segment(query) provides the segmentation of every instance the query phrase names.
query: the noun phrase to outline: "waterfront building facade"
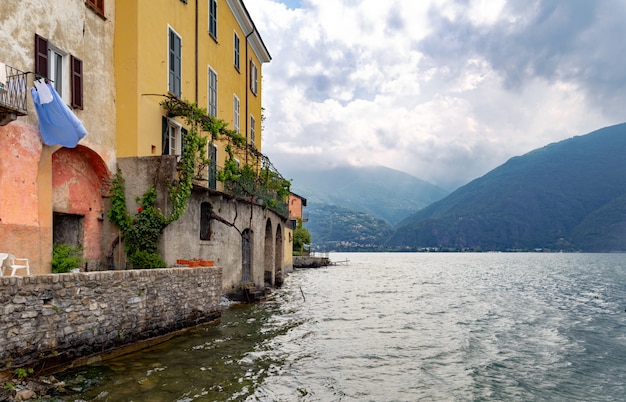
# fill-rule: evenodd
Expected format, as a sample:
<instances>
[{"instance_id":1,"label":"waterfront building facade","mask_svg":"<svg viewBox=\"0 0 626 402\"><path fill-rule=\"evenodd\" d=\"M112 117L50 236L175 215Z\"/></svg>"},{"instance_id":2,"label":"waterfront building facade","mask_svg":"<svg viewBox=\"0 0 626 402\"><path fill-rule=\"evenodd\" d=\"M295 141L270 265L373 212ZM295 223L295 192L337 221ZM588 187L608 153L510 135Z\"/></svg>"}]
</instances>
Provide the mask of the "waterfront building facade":
<instances>
[{"instance_id":1,"label":"waterfront building facade","mask_svg":"<svg viewBox=\"0 0 626 402\"><path fill-rule=\"evenodd\" d=\"M173 265L180 259L210 259L223 268L223 286L225 293L235 290L242 284L253 284L257 287L272 286L282 281L282 273L291 266L291 255L284 252L290 245L285 231L288 213L268 207L266 196L258 194L240 194L218 179L218 174L229 162L241 167L248 166L257 173L261 170L262 122L262 66L272 59L242 0L180 0L118 1L115 35L115 67L117 83L117 136L118 166L126 182L128 211L135 211L138 205L133 201L153 185L157 188L159 206L166 211L168 185L175 177L187 134L192 129L184 118L173 115L162 105L164 100L189 102L205 110L205 114L226 124L227 128L245 139L245 146L236 148L222 137L210 139L206 151L207 164L194 180L194 189L184 214L165 229L158 246L167 265ZM124 267L127 262L119 244L111 247L112 266Z\"/></svg>"},{"instance_id":2,"label":"waterfront building facade","mask_svg":"<svg viewBox=\"0 0 626 402\"><path fill-rule=\"evenodd\" d=\"M99 0L25 0L0 2L0 128L0 251L29 259L32 274L49 273L53 243L66 243L83 246L86 261L84 269L95 269L101 265L107 223L104 217L107 185L116 160L115 110L115 78L113 68L113 44L115 20L115 2ZM45 78L60 96L56 106L67 105L67 110L77 118L87 134L76 143L50 138L44 141L38 115L30 92L35 80ZM40 96L45 87L34 93Z\"/></svg>"}]
</instances>

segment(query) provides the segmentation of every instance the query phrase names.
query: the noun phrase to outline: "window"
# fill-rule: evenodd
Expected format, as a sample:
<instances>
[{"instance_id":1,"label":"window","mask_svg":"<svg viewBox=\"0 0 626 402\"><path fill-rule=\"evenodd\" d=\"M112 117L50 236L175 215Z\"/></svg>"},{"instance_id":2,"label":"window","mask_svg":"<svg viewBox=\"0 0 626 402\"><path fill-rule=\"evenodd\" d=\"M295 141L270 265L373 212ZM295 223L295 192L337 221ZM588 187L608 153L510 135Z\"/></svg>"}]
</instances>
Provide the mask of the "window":
<instances>
[{"instance_id":1,"label":"window","mask_svg":"<svg viewBox=\"0 0 626 402\"><path fill-rule=\"evenodd\" d=\"M103 16L104 16L104 0L86 0L86 4L89 6L98 13Z\"/></svg>"},{"instance_id":2,"label":"window","mask_svg":"<svg viewBox=\"0 0 626 402\"><path fill-rule=\"evenodd\" d=\"M240 72L240 39L236 32L235 34L234 32L234 65L238 72L239 70Z\"/></svg>"},{"instance_id":3,"label":"window","mask_svg":"<svg viewBox=\"0 0 626 402\"><path fill-rule=\"evenodd\" d=\"M71 86L72 98L71 107L83 110L83 74L82 61L74 56L70 56L71 72Z\"/></svg>"},{"instance_id":4,"label":"window","mask_svg":"<svg viewBox=\"0 0 626 402\"><path fill-rule=\"evenodd\" d=\"M213 38L217 40L217 0L209 0L209 33Z\"/></svg>"},{"instance_id":5,"label":"window","mask_svg":"<svg viewBox=\"0 0 626 402\"><path fill-rule=\"evenodd\" d=\"M250 88L253 94L257 95L258 87L258 71L256 66L252 60L250 60Z\"/></svg>"},{"instance_id":6,"label":"window","mask_svg":"<svg viewBox=\"0 0 626 402\"><path fill-rule=\"evenodd\" d=\"M209 66L208 73L208 114L214 117L217 117L217 84L218 86L217 77L217 73Z\"/></svg>"},{"instance_id":7,"label":"window","mask_svg":"<svg viewBox=\"0 0 626 402\"><path fill-rule=\"evenodd\" d=\"M48 77L52 82L52 84L59 95L62 97L64 96L63 89L64 80L63 79L63 70L64 61L66 54L62 52L58 49L54 47L49 45L48 60Z\"/></svg>"},{"instance_id":8,"label":"window","mask_svg":"<svg viewBox=\"0 0 626 402\"><path fill-rule=\"evenodd\" d=\"M182 94L182 90L181 86L182 80L182 58L181 54L182 42L181 38L173 29L169 28L168 37L169 52L168 65L169 73L168 88L169 92L175 96L180 98Z\"/></svg>"},{"instance_id":9,"label":"window","mask_svg":"<svg viewBox=\"0 0 626 402\"><path fill-rule=\"evenodd\" d=\"M250 138L249 136L250 145L255 146L255 119L251 114L250 119Z\"/></svg>"},{"instance_id":10,"label":"window","mask_svg":"<svg viewBox=\"0 0 626 402\"><path fill-rule=\"evenodd\" d=\"M201 206L201 212L200 210L201 215L200 220L200 240L211 240L212 231L211 228L211 223L212 219L211 215L212 211L212 207L210 203L206 202L202 202L200 206Z\"/></svg>"},{"instance_id":11,"label":"window","mask_svg":"<svg viewBox=\"0 0 626 402\"><path fill-rule=\"evenodd\" d=\"M234 106L234 111L233 122L234 130L239 133L240 131L240 102L239 98L235 95L234 96L234 103L233 108Z\"/></svg>"},{"instance_id":12,"label":"window","mask_svg":"<svg viewBox=\"0 0 626 402\"><path fill-rule=\"evenodd\" d=\"M208 157L210 161L208 168L208 184L210 189L217 189L217 160L218 156L217 152L218 152L216 144L209 144L207 151L208 153Z\"/></svg>"},{"instance_id":13,"label":"window","mask_svg":"<svg viewBox=\"0 0 626 402\"><path fill-rule=\"evenodd\" d=\"M180 124L173 120L162 116L162 155L182 155L182 138L185 131Z\"/></svg>"},{"instance_id":14,"label":"window","mask_svg":"<svg viewBox=\"0 0 626 402\"><path fill-rule=\"evenodd\" d=\"M83 109L83 62L79 59L72 55L69 55L53 45L45 38L35 34L35 72L38 76L43 77L49 80L58 94L74 108Z\"/></svg>"}]
</instances>

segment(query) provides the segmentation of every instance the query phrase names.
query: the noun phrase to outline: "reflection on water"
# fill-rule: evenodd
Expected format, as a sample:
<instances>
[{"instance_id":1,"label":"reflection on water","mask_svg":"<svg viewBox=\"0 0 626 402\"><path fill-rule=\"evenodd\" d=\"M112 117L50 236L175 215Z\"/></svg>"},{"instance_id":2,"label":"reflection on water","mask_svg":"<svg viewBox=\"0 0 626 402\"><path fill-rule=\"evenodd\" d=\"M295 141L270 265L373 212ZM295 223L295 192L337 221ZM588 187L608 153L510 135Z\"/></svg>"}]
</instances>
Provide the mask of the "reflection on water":
<instances>
[{"instance_id":1,"label":"reflection on water","mask_svg":"<svg viewBox=\"0 0 626 402\"><path fill-rule=\"evenodd\" d=\"M189 401L197 399L204 400L241 400L252 393L267 375L273 372L275 363L271 357L256 351L258 345L287 331L298 323L284 322L280 325L276 322L270 328L266 324L271 320L277 304L270 302L262 305L237 304L225 309L220 323L206 325L190 330L181 336L159 345L109 361L74 369L58 374L58 378L65 381L72 394L59 397L65 400L133 401Z\"/></svg>"},{"instance_id":2,"label":"reflection on water","mask_svg":"<svg viewBox=\"0 0 626 402\"><path fill-rule=\"evenodd\" d=\"M487 401L570 400L601 401L626 400L626 254L516 254L494 253L472 254L356 254L331 255L332 260L350 259L350 265L298 271L288 276L282 289L275 291L269 302L256 305L235 305L224 311L221 323L199 327L184 335L150 349L99 364L68 371L57 376L75 390L61 397L66 401L354 401L475 400Z\"/></svg>"}]
</instances>

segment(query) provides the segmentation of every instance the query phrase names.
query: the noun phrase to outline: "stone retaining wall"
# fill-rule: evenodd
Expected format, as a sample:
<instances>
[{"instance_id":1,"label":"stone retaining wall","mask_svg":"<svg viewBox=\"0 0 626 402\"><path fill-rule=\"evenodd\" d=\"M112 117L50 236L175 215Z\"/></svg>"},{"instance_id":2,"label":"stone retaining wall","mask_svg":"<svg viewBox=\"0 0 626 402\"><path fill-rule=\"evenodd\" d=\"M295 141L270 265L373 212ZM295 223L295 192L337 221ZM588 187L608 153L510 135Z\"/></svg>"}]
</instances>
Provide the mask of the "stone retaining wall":
<instances>
[{"instance_id":1,"label":"stone retaining wall","mask_svg":"<svg viewBox=\"0 0 626 402\"><path fill-rule=\"evenodd\" d=\"M317 268L330 265L331 263L328 257L304 256L293 256L293 268Z\"/></svg>"},{"instance_id":2,"label":"stone retaining wall","mask_svg":"<svg viewBox=\"0 0 626 402\"><path fill-rule=\"evenodd\" d=\"M220 316L222 268L178 268L41 275L21 277L0 277L0 371L24 367L32 367L39 370L66 364L87 356L109 352L114 349L216 319Z\"/></svg>"}]
</instances>

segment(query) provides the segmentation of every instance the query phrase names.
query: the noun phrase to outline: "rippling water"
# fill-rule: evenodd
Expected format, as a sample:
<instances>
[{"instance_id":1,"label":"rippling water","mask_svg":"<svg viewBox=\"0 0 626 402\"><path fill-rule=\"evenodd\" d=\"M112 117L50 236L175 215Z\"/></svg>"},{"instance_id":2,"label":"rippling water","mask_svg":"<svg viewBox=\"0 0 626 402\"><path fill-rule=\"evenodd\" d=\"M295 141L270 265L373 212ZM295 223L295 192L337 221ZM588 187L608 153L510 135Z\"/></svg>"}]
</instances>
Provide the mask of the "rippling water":
<instances>
[{"instance_id":1,"label":"rippling water","mask_svg":"<svg viewBox=\"0 0 626 402\"><path fill-rule=\"evenodd\" d=\"M297 271L287 277L283 288L275 292L269 302L257 305L237 305L226 310L220 324L201 327L157 347L100 364L68 371L59 375L74 391L62 400L141 401L383 401L450 400L505 401L559 400L602 401L626 399L626 254L417 253L391 254L331 254L332 261L350 259L350 265Z\"/></svg>"}]
</instances>

